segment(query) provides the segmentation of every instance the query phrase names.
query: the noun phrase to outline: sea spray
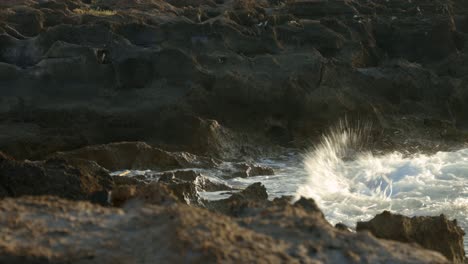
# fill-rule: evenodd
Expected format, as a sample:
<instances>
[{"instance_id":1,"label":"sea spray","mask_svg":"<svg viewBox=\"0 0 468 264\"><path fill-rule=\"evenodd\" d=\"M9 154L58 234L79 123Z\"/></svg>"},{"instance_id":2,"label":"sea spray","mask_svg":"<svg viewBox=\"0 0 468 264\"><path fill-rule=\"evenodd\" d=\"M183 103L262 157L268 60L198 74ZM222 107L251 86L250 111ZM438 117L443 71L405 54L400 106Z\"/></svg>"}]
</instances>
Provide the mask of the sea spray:
<instances>
[{"instance_id":1,"label":"sea spray","mask_svg":"<svg viewBox=\"0 0 468 264\"><path fill-rule=\"evenodd\" d=\"M404 155L398 151L381 155L374 155L366 149L366 144L369 140L369 125L351 127L345 122L341 122L331 130L313 150L303 156L303 164L307 174L306 179L297 189L295 193L296 198L303 196L315 199L325 214L328 220L333 223L342 222L353 227L357 221L368 220L384 210L388 210L407 215L437 215L444 214L452 218L456 218L465 230L468 226L468 148L452 152L439 152L432 155L415 154L411 155ZM464 240L467 247L468 241Z\"/></svg>"},{"instance_id":2,"label":"sea spray","mask_svg":"<svg viewBox=\"0 0 468 264\"><path fill-rule=\"evenodd\" d=\"M299 188L296 194L297 200L300 196L311 197L317 200L321 200L321 194L328 194L344 192L352 192L355 188L353 182L358 178L363 178L368 182L366 193L386 198L391 195L392 189L391 180L387 178L384 171L379 172L379 167L374 167L375 171L362 174L357 174L352 178L342 177L350 173L348 171L354 169L348 165L354 161L361 162L367 160L372 161L372 154L366 150L370 142L371 136L372 124L367 122L358 122L352 127L347 120L342 120L335 126L330 129L327 134L324 134L320 143L314 147L311 151L304 155L304 166L309 176L307 183Z\"/></svg>"}]
</instances>

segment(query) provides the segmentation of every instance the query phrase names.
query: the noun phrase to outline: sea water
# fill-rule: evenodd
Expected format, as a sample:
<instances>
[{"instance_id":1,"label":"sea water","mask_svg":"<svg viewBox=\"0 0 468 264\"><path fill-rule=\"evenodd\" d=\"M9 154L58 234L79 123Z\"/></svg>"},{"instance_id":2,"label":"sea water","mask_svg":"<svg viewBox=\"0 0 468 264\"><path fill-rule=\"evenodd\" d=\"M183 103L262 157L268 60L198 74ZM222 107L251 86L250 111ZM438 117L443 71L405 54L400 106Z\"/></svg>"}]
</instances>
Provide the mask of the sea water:
<instances>
[{"instance_id":1,"label":"sea water","mask_svg":"<svg viewBox=\"0 0 468 264\"><path fill-rule=\"evenodd\" d=\"M363 148L366 134L364 128L350 129L341 125L323 137L322 142L303 154L292 151L279 156L258 161L261 165L270 166L275 170L275 175L224 180L222 172L215 170L197 170L214 181L221 181L233 187L241 189L255 182L263 182L271 199L285 195L293 196L296 200L302 196L314 199L332 224L343 223L352 228L360 221L367 221L385 210L409 216L436 216L443 214L452 219L457 219L460 226L468 232L468 148L450 152L439 152L429 155L417 154L409 155L398 152L375 155ZM228 197L230 193L223 192L199 193L206 199L219 199ZM468 237L465 237L465 249L468 253ZM229 161L223 166L230 166Z\"/></svg>"},{"instance_id":2,"label":"sea water","mask_svg":"<svg viewBox=\"0 0 468 264\"><path fill-rule=\"evenodd\" d=\"M360 221L366 221L385 210L409 216L436 216L443 214L452 219L457 219L459 224L464 230L468 231L468 148L450 152L440 152L430 155L417 154L409 155L398 152L376 155L364 150L362 142L365 135L365 129L351 129L341 126L323 137L322 142L306 153L281 157L276 160L263 160L262 163L274 167L278 173L274 176L255 177L246 179L234 179L235 182L242 182L245 186L256 181L263 182L271 196L292 195L297 199L302 196L314 199L332 224L343 223L352 228ZM468 253L468 237L465 237L465 249Z\"/></svg>"}]
</instances>

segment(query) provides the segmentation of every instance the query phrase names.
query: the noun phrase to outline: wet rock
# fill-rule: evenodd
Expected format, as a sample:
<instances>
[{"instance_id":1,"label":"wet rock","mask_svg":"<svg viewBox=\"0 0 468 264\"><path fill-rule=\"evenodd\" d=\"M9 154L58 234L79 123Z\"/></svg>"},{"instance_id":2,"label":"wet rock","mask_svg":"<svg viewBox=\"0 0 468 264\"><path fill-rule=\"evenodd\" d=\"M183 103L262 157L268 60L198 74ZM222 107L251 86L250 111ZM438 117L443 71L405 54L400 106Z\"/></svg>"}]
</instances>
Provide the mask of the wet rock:
<instances>
[{"instance_id":1,"label":"wet rock","mask_svg":"<svg viewBox=\"0 0 468 264\"><path fill-rule=\"evenodd\" d=\"M198 191L206 191L210 192L217 191L232 190L232 188L222 183L212 181L205 176L192 170L178 170L174 171L158 174L160 182L172 183L187 182L195 184Z\"/></svg>"},{"instance_id":2,"label":"wet rock","mask_svg":"<svg viewBox=\"0 0 468 264\"><path fill-rule=\"evenodd\" d=\"M145 169L160 170L191 167L210 168L216 166L216 161L209 158L197 156L184 152L168 152L151 146L142 142L121 142L119 143L113 143L104 145L90 146L72 151L68 152L60 152L53 155L53 157L68 158L80 158L94 161L106 169L113 171L128 169Z\"/></svg>"},{"instance_id":3,"label":"wet rock","mask_svg":"<svg viewBox=\"0 0 468 264\"><path fill-rule=\"evenodd\" d=\"M316 213L321 213L324 218L324 216L323 214L314 200L310 198L307 198L301 197L299 200L294 203L294 206L303 208L304 210Z\"/></svg>"},{"instance_id":4,"label":"wet rock","mask_svg":"<svg viewBox=\"0 0 468 264\"><path fill-rule=\"evenodd\" d=\"M465 255L463 241L464 232L457 224L456 220L450 221L443 215L436 217L429 217L421 216L409 218L405 216L395 214L385 211L368 222L358 222L356 229L357 231L368 230L378 238L389 239L404 242L415 242L425 248L440 252L450 260L456 263L464 263Z\"/></svg>"},{"instance_id":5,"label":"wet rock","mask_svg":"<svg viewBox=\"0 0 468 264\"><path fill-rule=\"evenodd\" d=\"M193 205L196 206L202 203L201 199L198 193L199 189L195 181L190 181L178 180L171 175L166 175L161 177L158 183L162 183L166 185L176 196L179 200L184 202L189 205Z\"/></svg>"},{"instance_id":6,"label":"wet rock","mask_svg":"<svg viewBox=\"0 0 468 264\"><path fill-rule=\"evenodd\" d=\"M296 207L282 208L277 207L266 210L254 217L238 220L197 208L174 204L167 206L133 204L125 209L107 208L82 202L73 202L51 197L26 197L18 199L7 199L0 201L0 226L0 236L9 238L0 240L0 261L7 263L39 263L45 260L49 262L88 263L106 263L118 261L120 263L151 263L158 261L176 263L185 262L189 263L212 262L235 263L245 262L254 263L270 262L305 263L323 262L328 263L449 263L440 254L407 244L377 239L366 233L347 233L336 230L322 218Z\"/></svg>"},{"instance_id":7,"label":"wet rock","mask_svg":"<svg viewBox=\"0 0 468 264\"><path fill-rule=\"evenodd\" d=\"M106 170L91 161L75 159L67 161L56 159L52 159L44 161L18 161L0 153L0 185L4 191L3 194L9 197L17 197L27 195L54 195L65 198L77 200L83 200L87 199L97 192L106 192L111 189L113 183L112 179Z\"/></svg>"},{"instance_id":8,"label":"wet rock","mask_svg":"<svg viewBox=\"0 0 468 264\"><path fill-rule=\"evenodd\" d=\"M261 176L273 175L275 174L273 169L269 167L264 166L255 164L241 163L236 163L238 164L234 164L234 169L239 171L234 172L231 177L240 177L244 178L248 177Z\"/></svg>"},{"instance_id":9,"label":"wet rock","mask_svg":"<svg viewBox=\"0 0 468 264\"><path fill-rule=\"evenodd\" d=\"M341 231L347 232L351 232L351 229L349 227L342 223L337 223L336 225L335 223L335 228Z\"/></svg>"},{"instance_id":10,"label":"wet rock","mask_svg":"<svg viewBox=\"0 0 468 264\"><path fill-rule=\"evenodd\" d=\"M205 207L211 210L225 214L231 216L238 216L245 215L249 214L252 208L264 208L269 204L268 199L268 195L264 186L259 182L250 185L242 191L232 194L229 198L213 201L206 201L204 204Z\"/></svg>"}]
</instances>

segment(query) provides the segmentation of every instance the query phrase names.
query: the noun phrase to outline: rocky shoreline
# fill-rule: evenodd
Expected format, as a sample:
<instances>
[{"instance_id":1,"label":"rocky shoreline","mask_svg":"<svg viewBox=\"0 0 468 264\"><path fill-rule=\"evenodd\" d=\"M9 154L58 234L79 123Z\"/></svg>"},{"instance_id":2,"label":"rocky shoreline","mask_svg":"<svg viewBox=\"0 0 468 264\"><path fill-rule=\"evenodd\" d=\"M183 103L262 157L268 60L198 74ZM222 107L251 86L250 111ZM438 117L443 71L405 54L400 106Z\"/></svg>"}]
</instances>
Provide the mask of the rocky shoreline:
<instances>
[{"instance_id":1,"label":"rocky shoreline","mask_svg":"<svg viewBox=\"0 0 468 264\"><path fill-rule=\"evenodd\" d=\"M456 220L450 221L445 217L406 217L385 212L368 222L358 222L356 232L341 224L332 226L312 199L302 198L296 201L286 196L269 200L265 187L260 183L253 184L243 190L234 190L229 186L211 181L204 176L189 169L220 166L215 160L187 153L161 151L140 142L123 142L106 145L92 146L69 152L59 152L46 161L18 161L2 153L0 161L0 222L3 227L0 232L0 260L6 263L154 263L236 263L241 262L266 263L465 263L465 254L463 244L464 231L458 226ZM110 174L109 169L122 169L122 165L129 168L152 168L156 173L149 175ZM238 176L248 171L262 172L271 173L267 168L255 165L241 164L233 167L238 172L227 171L227 177ZM199 196L199 191L224 191L233 193L229 198L218 200L206 200Z\"/></svg>"},{"instance_id":2,"label":"rocky shoreline","mask_svg":"<svg viewBox=\"0 0 468 264\"><path fill-rule=\"evenodd\" d=\"M302 198L296 201L289 197L269 199L265 187L258 182L242 190L208 179L193 168L219 169L225 178L248 177L273 174L275 170L254 163L258 157L279 155L287 148L304 149L314 145L327 130L339 120L345 118L358 129L364 124L368 138L364 147L375 152L399 151L411 153L454 149L464 147L468 138L468 58L465 54L468 37L468 5L462 0L287 0L1 0L0 5L0 200L0 263L462 263L466 261L463 245L463 229L444 216L411 218L384 212L368 222L357 223L356 232L343 225L331 226L313 200ZM205 200L198 193L202 191L225 191L231 197L217 201ZM125 170L149 170L155 173L129 176ZM231 168L221 167L222 161L233 161Z\"/></svg>"}]
</instances>

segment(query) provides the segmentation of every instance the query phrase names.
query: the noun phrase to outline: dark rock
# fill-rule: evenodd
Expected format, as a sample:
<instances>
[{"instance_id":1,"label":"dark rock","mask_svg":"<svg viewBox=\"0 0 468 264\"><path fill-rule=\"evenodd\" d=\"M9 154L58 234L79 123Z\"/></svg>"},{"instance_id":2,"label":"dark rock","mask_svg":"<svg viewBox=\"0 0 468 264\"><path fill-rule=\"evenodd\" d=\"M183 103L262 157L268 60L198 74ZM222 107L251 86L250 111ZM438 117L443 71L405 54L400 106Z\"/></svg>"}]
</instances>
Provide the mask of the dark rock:
<instances>
[{"instance_id":1,"label":"dark rock","mask_svg":"<svg viewBox=\"0 0 468 264\"><path fill-rule=\"evenodd\" d=\"M191 167L210 168L216 166L216 161L212 159L193 155L189 153L181 152L167 152L142 142L121 142L119 143L113 143L104 145L90 146L72 151L66 152L60 152L51 156L69 159L67 158L80 158L94 161L103 167L112 171L128 169L147 169L160 170Z\"/></svg>"},{"instance_id":2,"label":"dark rock","mask_svg":"<svg viewBox=\"0 0 468 264\"><path fill-rule=\"evenodd\" d=\"M77 159L68 161L56 159L52 159L44 161L17 161L2 154L0 157L0 185L4 195L10 197L16 197L28 195L54 195L69 199L82 200L88 199L97 192L106 192L111 189L113 183L111 178L107 171L100 167L95 163L90 161Z\"/></svg>"},{"instance_id":3,"label":"dark rock","mask_svg":"<svg viewBox=\"0 0 468 264\"><path fill-rule=\"evenodd\" d=\"M222 183L214 182L210 180L205 176L192 170L175 170L177 171L165 172L160 174L159 182L172 183L177 183L186 182L194 184L198 192L199 191L205 191L210 192L219 191L232 190L232 188Z\"/></svg>"},{"instance_id":4,"label":"dark rock","mask_svg":"<svg viewBox=\"0 0 468 264\"><path fill-rule=\"evenodd\" d=\"M351 229L349 227L342 223L338 223L335 225L335 229L336 228L339 230L347 232L351 232Z\"/></svg>"},{"instance_id":5,"label":"dark rock","mask_svg":"<svg viewBox=\"0 0 468 264\"><path fill-rule=\"evenodd\" d=\"M269 167L264 166L255 164L239 163L235 164L234 165L234 169L239 171L234 172L231 177L240 177L244 178L248 177L261 176L273 175L275 174L273 169Z\"/></svg>"},{"instance_id":6,"label":"dark rock","mask_svg":"<svg viewBox=\"0 0 468 264\"><path fill-rule=\"evenodd\" d=\"M168 185L159 183L149 183L151 184L140 185L139 187L128 185L123 185L114 187L112 191L110 192L109 197L110 202L113 206L120 207L127 205L132 206L131 202L135 202L140 201L148 204L167 205L173 203L179 202L183 203L187 203L185 194L182 193L176 194L173 192L178 190L177 189Z\"/></svg>"},{"instance_id":7,"label":"dark rock","mask_svg":"<svg viewBox=\"0 0 468 264\"><path fill-rule=\"evenodd\" d=\"M198 154L239 160L263 151L257 145L305 146L316 139L336 120L346 115L375 121L391 138L391 131L397 129L417 141L422 137L433 145L447 147L464 141L463 133L467 126L465 73L466 69L467 9L462 0L381 1L373 0L224 1L144 0L57 1L5 0L0 3L0 116L0 148L16 157L38 159L57 151L64 151L91 145L125 141L142 141ZM425 133L424 123L406 124L401 118L449 120L454 127L450 132Z\"/></svg>"},{"instance_id":8,"label":"dark rock","mask_svg":"<svg viewBox=\"0 0 468 264\"><path fill-rule=\"evenodd\" d=\"M294 0L288 2L288 7L291 13L298 17L305 18L316 18L328 16L352 16L358 13L356 9L351 5L352 1L342 0L335 1L317 0Z\"/></svg>"},{"instance_id":9,"label":"dark rock","mask_svg":"<svg viewBox=\"0 0 468 264\"><path fill-rule=\"evenodd\" d=\"M409 218L405 216L395 214L385 211L368 222L358 222L356 227L357 231L368 230L378 238L389 239L404 242L415 242L425 248L440 252L450 260L456 263L464 263L465 255L463 241L464 232L457 224L456 220L450 221L443 215L436 217L429 217L421 216Z\"/></svg>"},{"instance_id":10,"label":"dark rock","mask_svg":"<svg viewBox=\"0 0 468 264\"><path fill-rule=\"evenodd\" d=\"M321 211L318 206L313 199L301 197L299 200L294 203L294 206L300 207L307 211L319 213L322 213L323 218L324 217L323 213Z\"/></svg>"},{"instance_id":11,"label":"dark rock","mask_svg":"<svg viewBox=\"0 0 468 264\"><path fill-rule=\"evenodd\" d=\"M203 204L208 209L228 215L237 217L239 216L251 214L252 208L255 212L259 208L265 208L269 204L268 199L268 195L264 186L260 183L255 183L250 185L245 189L239 192L233 194L228 198L220 200L212 201L207 201Z\"/></svg>"},{"instance_id":12,"label":"dark rock","mask_svg":"<svg viewBox=\"0 0 468 264\"><path fill-rule=\"evenodd\" d=\"M166 144L170 144L178 146L192 153L203 155L209 154L218 158L229 159L236 157L240 153L239 146L239 141L232 131L222 126L215 120L207 120L195 116L182 114L167 118L162 125L162 138Z\"/></svg>"},{"instance_id":13,"label":"dark rock","mask_svg":"<svg viewBox=\"0 0 468 264\"><path fill-rule=\"evenodd\" d=\"M119 185L137 185L144 184L144 181L142 181L136 178L137 177L119 176L113 176L114 185L118 186Z\"/></svg>"},{"instance_id":14,"label":"dark rock","mask_svg":"<svg viewBox=\"0 0 468 264\"><path fill-rule=\"evenodd\" d=\"M256 201L255 200L263 201L268 199L268 195L266 191L266 188L259 182L250 185L245 189L240 192L233 194L229 199L235 200L236 199L241 200L239 199L250 200Z\"/></svg>"}]
</instances>

